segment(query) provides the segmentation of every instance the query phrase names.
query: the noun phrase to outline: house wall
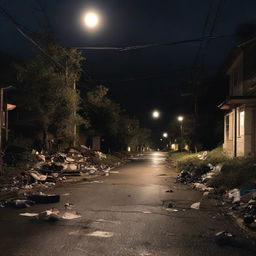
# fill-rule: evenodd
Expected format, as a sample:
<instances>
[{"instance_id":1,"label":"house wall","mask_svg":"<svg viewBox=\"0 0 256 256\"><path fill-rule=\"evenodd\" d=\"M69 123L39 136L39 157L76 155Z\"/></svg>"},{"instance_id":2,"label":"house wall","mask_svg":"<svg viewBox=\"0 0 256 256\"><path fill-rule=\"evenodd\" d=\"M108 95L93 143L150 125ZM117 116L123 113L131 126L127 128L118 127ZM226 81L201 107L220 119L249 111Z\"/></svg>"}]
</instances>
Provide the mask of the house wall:
<instances>
[{"instance_id":1,"label":"house wall","mask_svg":"<svg viewBox=\"0 0 256 256\"><path fill-rule=\"evenodd\" d=\"M224 139L223 150L229 154L230 155L234 154L233 153L233 111L229 111L224 117ZM229 136L227 136L226 125L226 121L227 121L226 117L229 116Z\"/></svg>"},{"instance_id":2,"label":"house wall","mask_svg":"<svg viewBox=\"0 0 256 256\"><path fill-rule=\"evenodd\" d=\"M224 120L224 141L223 148L225 152L232 156L255 156L256 148L256 129L255 125L256 119L256 107L243 105L239 107L233 109L225 115ZM227 137L226 124L226 116L229 115L229 137ZM242 116L244 116L244 120L242 120ZM237 125L235 127L235 120ZM236 114L236 120L235 119L235 112ZM235 134L236 136L236 142L235 139ZM232 134L230 133L232 130Z\"/></svg>"},{"instance_id":3,"label":"house wall","mask_svg":"<svg viewBox=\"0 0 256 256\"><path fill-rule=\"evenodd\" d=\"M253 148L254 130L253 123L254 125L254 108L252 107L245 107L245 117L244 136L244 156L253 156L255 152L255 149Z\"/></svg>"}]
</instances>

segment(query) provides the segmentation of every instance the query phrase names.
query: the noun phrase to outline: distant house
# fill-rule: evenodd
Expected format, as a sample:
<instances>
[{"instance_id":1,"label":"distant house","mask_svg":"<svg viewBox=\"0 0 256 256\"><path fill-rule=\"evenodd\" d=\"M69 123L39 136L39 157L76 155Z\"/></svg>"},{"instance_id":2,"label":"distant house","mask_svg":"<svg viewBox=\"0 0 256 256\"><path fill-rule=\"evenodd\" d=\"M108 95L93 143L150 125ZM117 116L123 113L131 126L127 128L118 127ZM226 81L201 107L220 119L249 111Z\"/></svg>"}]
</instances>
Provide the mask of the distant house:
<instances>
[{"instance_id":1,"label":"distant house","mask_svg":"<svg viewBox=\"0 0 256 256\"><path fill-rule=\"evenodd\" d=\"M226 72L229 77L229 97L218 107L221 109L226 111L224 118L224 142L223 146L224 150L232 156L256 156L256 38L255 38L236 47L231 56Z\"/></svg>"}]
</instances>

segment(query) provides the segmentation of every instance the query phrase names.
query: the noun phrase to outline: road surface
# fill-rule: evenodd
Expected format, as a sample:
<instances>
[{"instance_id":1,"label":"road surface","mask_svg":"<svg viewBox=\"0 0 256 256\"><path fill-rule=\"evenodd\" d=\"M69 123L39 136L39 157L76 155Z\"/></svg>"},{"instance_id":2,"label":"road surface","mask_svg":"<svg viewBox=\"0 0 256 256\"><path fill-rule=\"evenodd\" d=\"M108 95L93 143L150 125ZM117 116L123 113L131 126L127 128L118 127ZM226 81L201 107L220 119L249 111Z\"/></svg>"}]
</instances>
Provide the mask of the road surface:
<instances>
[{"instance_id":1,"label":"road surface","mask_svg":"<svg viewBox=\"0 0 256 256\"><path fill-rule=\"evenodd\" d=\"M190 205L202 199L202 193L191 189L187 185L175 184L176 171L166 167L165 153L152 152L132 161L124 166L117 169L108 177L101 177L96 179L99 183L90 183L86 182L64 185L52 190L61 195L61 202L53 205L38 205L22 210L15 210L4 208L0 209L0 255L7 256L80 256L84 255L93 256L120 256L124 255L155 256L198 256L255 255L255 252L243 235L228 217L221 214L220 207L215 206L216 202L203 200L201 209L197 210L190 209ZM80 219L52 222L32 220L18 215L22 212L39 212L54 207L63 209L66 202L74 204L74 209L82 215ZM235 236L236 242L226 246L220 246L215 243L213 234L226 229ZM173 206L169 211L165 208L170 202ZM166 193L167 189L172 189L174 193Z\"/></svg>"}]
</instances>

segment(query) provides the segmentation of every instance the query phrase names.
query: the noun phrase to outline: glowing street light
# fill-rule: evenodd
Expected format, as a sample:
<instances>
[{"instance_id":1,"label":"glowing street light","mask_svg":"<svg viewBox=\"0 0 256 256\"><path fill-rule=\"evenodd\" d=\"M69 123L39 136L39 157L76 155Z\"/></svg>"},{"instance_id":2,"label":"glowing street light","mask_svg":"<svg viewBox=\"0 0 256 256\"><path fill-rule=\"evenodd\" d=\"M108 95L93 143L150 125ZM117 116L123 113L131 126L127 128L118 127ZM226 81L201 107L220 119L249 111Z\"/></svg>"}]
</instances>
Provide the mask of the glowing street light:
<instances>
[{"instance_id":1,"label":"glowing street light","mask_svg":"<svg viewBox=\"0 0 256 256\"><path fill-rule=\"evenodd\" d=\"M168 137L168 133L166 132L164 132L163 135L164 138L167 138Z\"/></svg>"},{"instance_id":2,"label":"glowing street light","mask_svg":"<svg viewBox=\"0 0 256 256\"><path fill-rule=\"evenodd\" d=\"M182 137L183 128L182 123L184 119L184 117L182 116L178 116L177 119L180 123L180 127L181 135Z\"/></svg>"},{"instance_id":3,"label":"glowing street light","mask_svg":"<svg viewBox=\"0 0 256 256\"><path fill-rule=\"evenodd\" d=\"M184 116L178 116L177 120L180 122L182 122L184 118L182 117Z\"/></svg>"},{"instance_id":4,"label":"glowing street light","mask_svg":"<svg viewBox=\"0 0 256 256\"><path fill-rule=\"evenodd\" d=\"M155 119L158 119L160 116L160 112L156 110L155 109L152 113L152 117Z\"/></svg>"},{"instance_id":5,"label":"glowing street light","mask_svg":"<svg viewBox=\"0 0 256 256\"><path fill-rule=\"evenodd\" d=\"M90 28L95 28L99 23L99 15L97 13L93 12L87 12L84 16L84 21L86 26Z\"/></svg>"}]
</instances>

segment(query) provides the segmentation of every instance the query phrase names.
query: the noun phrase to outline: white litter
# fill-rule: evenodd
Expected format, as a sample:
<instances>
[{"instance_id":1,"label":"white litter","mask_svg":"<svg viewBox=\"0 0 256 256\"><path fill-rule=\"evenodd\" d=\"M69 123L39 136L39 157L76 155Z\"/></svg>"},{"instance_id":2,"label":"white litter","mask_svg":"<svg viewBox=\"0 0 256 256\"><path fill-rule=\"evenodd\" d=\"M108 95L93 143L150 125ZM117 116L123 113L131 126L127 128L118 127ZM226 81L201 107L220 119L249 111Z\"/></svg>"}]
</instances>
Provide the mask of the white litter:
<instances>
[{"instance_id":1,"label":"white litter","mask_svg":"<svg viewBox=\"0 0 256 256\"><path fill-rule=\"evenodd\" d=\"M170 208L166 208L166 211L173 212L178 212L178 210L176 209Z\"/></svg>"},{"instance_id":2,"label":"white litter","mask_svg":"<svg viewBox=\"0 0 256 256\"><path fill-rule=\"evenodd\" d=\"M228 191L228 197L229 199L233 199L233 202L232 203L240 202L241 196L240 198L240 193L239 189L235 189Z\"/></svg>"},{"instance_id":3,"label":"white litter","mask_svg":"<svg viewBox=\"0 0 256 256\"><path fill-rule=\"evenodd\" d=\"M22 216L31 217L37 217L38 215L38 213L21 213L18 215Z\"/></svg>"},{"instance_id":4,"label":"white litter","mask_svg":"<svg viewBox=\"0 0 256 256\"><path fill-rule=\"evenodd\" d=\"M190 208L198 210L200 207L200 202L199 202L192 204L190 207Z\"/></svg>"},{"instance_id":5,"label":"white litter","mask_svg":"<svg viewBox=\"0 0 256 256\"><path fill-rule=\"evenodd\" d=\"M70 212L66 212L62 215L62 219L71 220L72 219L76 219L82 217L82 216L75 213Z\"/></svg>"},{"instance_id":6,"label":"white litter","mask_svg":"<svg viewBox=\"0 0 256 256\"><path fill-rule=\"evenodd\" d=\"M118 171L109 171L110 174L118 174L120 172Z\"/></svg>"},{"instance_id":7,"label":"white litter","mask_svg":"<svg viewBox=\"0 0 256 256\"><path fill-rule=\"evenodd\" d=\"M113 232L101 231L95 231L86 235L88 236L97 237L108 238L112 237L114 233Z\"/></svg>"}]
</instances>

